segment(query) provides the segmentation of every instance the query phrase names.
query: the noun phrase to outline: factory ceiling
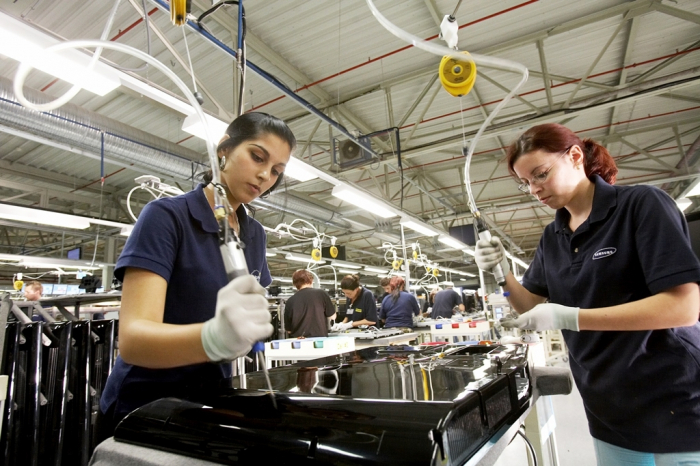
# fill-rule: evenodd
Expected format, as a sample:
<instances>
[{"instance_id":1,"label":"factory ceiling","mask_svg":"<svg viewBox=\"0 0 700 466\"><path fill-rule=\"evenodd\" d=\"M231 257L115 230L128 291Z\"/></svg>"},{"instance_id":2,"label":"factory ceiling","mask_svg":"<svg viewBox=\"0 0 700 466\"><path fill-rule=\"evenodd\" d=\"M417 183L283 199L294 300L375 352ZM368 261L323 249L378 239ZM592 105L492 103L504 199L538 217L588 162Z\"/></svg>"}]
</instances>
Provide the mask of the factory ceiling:
<instances>
[{"instance_id":1,"label":"factory ceiling","mask_svg":"<svg viewBox=\"0 0 700 466\"><path fill-rule=\"evenodd\" d=\"M519 80L518 74L502 69L478 67L474 88L464 97L454 97L442 88L438 75L441 57L415 47L388 32L374 17L365 1L315 0L292 2L245 0L247 62L242 108L246 111L265 111L286 120L299 140L295 156L328 176L302 182L289 178L275 194L255 205L257 219L268 228L268 246L278 253L268 258L273 277L287 277L302 264L285 259L286 252L309 254L313 247L312 228L346 248L346 261L388 268L382 244L401 242L400 216L384 219L332 195L334 178L364 191L399 212L444 233L473 222L465 186L463 144L469 144L482 123ZM393 24L431 43L445 45L438 35L443 16L453 13L459 26L458 50L520 62L529 69L529 79L496 117L476 145L468 177L478 209L515 258L531 261L544 227L553 220L553 211L518 190L504 163L505 148L527 127L544 122L564 123L583 137L603 141L619 166L618 185L654 184L679 200L696 184L700 157L700 2L689 0L507 0L493 2L446 0L376 1L376 6ZM205 142L182 130L187 115L177 108L186 102L180 90L157 69L119 51L104 49L100 59L138 81L176 97L174 104L152 99L136 85L119 87L101 96L82 90L57 112L63 119L19 107L11 85L19 62L0 56L0 201L128 224L152 196L133 180L146 174L186 191L197 185L191 176L207 163ZM238 6L226 4L201 20L202 31L173 25L165 2L148 0L112 2L19 0L0 2L0 12L59 40L100 39L114 7L116 11L106 39L150 53L192 88L193 74L209 115L230 122L238 105L238 72L233 55L238 34ZM0 254L65 257L65 251L81 246L86 257L111 262L125 242L118 227L96 224L80 231L0 219ZM406 245L415 245L439 266L478 274L471 255L404 228ZM34 70L25 81L25 95L41 102L63 95L71 85ZM376 157L358 165L333 163L351 160L355 146L347 137L368 137ZM18 269L12 260L0 260L0 281L7 282ZM196 19L213 6L208 0L193 0L191 15ZM76 122L98 129L95 134L72 126ZM296 225L296 235L283 234L285 225ZM700 206L700 198L688 198L693 202L686 213Z\"/></svg>"}]
</instances>

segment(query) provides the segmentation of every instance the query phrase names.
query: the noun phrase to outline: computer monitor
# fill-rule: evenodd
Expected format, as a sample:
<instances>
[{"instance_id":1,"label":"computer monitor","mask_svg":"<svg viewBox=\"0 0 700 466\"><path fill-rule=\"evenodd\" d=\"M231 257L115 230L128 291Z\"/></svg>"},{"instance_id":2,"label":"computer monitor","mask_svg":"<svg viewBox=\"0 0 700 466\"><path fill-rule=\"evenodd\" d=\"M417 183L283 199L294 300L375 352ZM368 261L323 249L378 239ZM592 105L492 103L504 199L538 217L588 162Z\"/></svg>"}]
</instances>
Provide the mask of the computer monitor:
<instances>
[{"instance_id":1,"label":"computer monitor","mask_svg":"<svg viewBox=\"0 0 700 466\"><path fill-rule=\"evenodd\" d=\"M66 284L56 284L54 285L53 294L56 295L66 295L67 293L67 289L68 285Z\"/></svg>"},{"instance_id":2,"label":"computer monitor","mask_svg":"<svg viewBox=\"0 0 700 466\"><path fill-rule=\"evenodd\" d=\"M67 252L67 258L73 260L80 260L82 257L82 248L78 247Z\"/></svg>"},{"instance_id":3,"label":"computer monitor","mask_svg":"<svg viewBox=\"0 0 700 466\"><path fill-rule=\"evenodd\" d=\"M42 284L43 293L41 293L45 296L49 296L53 294L53 290L54 286L53 284Z\"/></svg>"},{"instance_id":4,"label":"computer monitor","mask_svg":"<svg viewBox=\"0 0 700 466\"><path fill-rule=\"evenodd\" d=\"M70 295L74 295L79 294L79 290L78 285L68 285L67 288L66 294Z\"/></svg>"}]
</instances>

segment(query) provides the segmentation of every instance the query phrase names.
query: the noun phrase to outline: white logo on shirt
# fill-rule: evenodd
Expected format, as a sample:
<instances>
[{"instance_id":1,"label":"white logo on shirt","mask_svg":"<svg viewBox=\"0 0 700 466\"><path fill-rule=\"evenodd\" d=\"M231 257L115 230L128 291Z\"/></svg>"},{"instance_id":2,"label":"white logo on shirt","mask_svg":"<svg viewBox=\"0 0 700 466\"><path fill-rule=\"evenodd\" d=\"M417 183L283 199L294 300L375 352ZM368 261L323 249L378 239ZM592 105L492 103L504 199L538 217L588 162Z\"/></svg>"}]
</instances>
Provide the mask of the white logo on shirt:
<instances>
[{"instance_id":1,"label":"white logo on shirt","mask_svg":"<svg viewBox=\"0 0 700 466\"><path fill-rule=\"evenodd\" d=\"M608 257L616 253L617 249L613 247L606 247L608 248L604 248L597 251L593 254L592 260L596 260Z\"/></svg>"}]
</instances>

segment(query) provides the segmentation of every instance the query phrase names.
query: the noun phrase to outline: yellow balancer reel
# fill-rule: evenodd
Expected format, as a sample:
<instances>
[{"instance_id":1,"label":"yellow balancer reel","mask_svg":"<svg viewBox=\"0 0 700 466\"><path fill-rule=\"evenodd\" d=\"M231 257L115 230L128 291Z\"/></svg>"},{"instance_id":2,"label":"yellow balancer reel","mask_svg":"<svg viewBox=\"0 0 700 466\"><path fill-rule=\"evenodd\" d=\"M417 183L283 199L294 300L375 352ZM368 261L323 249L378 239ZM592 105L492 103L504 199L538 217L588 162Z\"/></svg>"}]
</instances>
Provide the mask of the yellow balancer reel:
<instances>
[{"instance_id":1,"label":"yellow balancer reel","mask_svg":"<svg viewBox=\"0 0 700 466\"><path fill-rule=\"evenodd\" d=\"M439 74L440 82L447 92L454 96L463 96L469 93L473 87L475 82L477 73L474 61L459 61L447 56L443 56L439 68ZM468 56L469 52L461 52Z\"/></svg>"},{"instance_id":2,"label":"yellow balancer reel","mask_svg":"<svg viewBox=\"0 0 700 466\"><path fill-rule=\"evenodd\" d=\"M331 258L336 258L338 255L338 248L335 246L331 246L329 250L329 251Z\"/></svg>"},{"instance_id":3,"label":"yellow balancer reel","mask_svg":"<svg viewBox=\"0 0 700 466\"><path fill-rule=\"evenodd\" d=\"M25 283L21 280L17 280L13 282L13 287L16 291L20 291L22 288L24 284Z\"/></svg>"},{"instance_id":4,"label":"yellow balancer reel","mask_svg":"<svg viewBox=\"0 0 700 466\"><path fill-rule=\"evenodd\" d=\"M186 23L187 19L187 14L191 12L191 0L171 0L170 2L171 20L174 25L178 26L182 26Z\"/></svg>"},{"instance_id":5,"label":"yellow balancer reel","mask_svg":"<svg viewBox=\"0 0 700 466\"><path fill-rule=\"evenodd\" d=\"M316 248L312 250L311 255L312 259L315 261L320 261L321 259L321 253L320 249Z\"/></svg>"}]
</instances>

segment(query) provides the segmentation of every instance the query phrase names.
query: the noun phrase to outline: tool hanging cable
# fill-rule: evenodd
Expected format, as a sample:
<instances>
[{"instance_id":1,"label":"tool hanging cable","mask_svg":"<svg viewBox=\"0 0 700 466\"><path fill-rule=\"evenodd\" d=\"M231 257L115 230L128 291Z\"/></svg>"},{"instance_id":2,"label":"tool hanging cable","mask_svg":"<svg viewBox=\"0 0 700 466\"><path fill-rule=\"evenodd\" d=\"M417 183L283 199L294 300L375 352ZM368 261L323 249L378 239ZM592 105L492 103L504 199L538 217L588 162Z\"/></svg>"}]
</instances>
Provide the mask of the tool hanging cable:
<instances>
[{"instance_id":1,"label":"tool hanging cable","mask_svg":"<svg viewBox=\"0 0 700 466\"><path fill-rule=\"evenodd\" d=\"M496 116L507 104L528 79L528 69L522 64L509 60L474 54L465 54L441 45L426 41L397 27L382 15L371 0L365 1L378 22L390 32L396 36L418 48L437 55L450 58L460 62L479 65L513 72L521 74L521 78L517 85L505 96L488 116L480 127L468 146L463 146L462 153L465 157L464 176L469 208L475 220L480 239L490 240L491 236L485 221L481 216L472 193L469 172L470 165L473 154L480 137ZM494 270L496 279L500 286L505 284L504 273Z\"/></svg>"}]
</instances>

